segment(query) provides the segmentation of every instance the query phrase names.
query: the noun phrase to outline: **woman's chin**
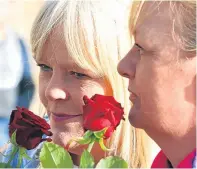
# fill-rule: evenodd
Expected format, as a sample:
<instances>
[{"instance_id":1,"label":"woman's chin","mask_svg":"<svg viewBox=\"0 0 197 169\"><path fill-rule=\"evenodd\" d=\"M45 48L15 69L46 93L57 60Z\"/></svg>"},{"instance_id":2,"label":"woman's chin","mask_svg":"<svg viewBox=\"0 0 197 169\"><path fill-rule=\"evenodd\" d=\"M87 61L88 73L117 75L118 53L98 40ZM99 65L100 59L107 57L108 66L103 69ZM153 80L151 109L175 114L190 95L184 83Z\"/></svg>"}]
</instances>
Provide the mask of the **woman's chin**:
<instances>
[{"instance_id":1,"label":"woman's chin","mask_svg":"<svg viewBox=\"0 0 197 169\"><path fill-rule=\"evenodd\" d=\"M73 154L80 155L82 154L85 149L87 149L87 145L81 145L74 143L76 144L71 145L71 146L68 151Z\"/></svg>"},{"instance_id":2,"label":"woman's chin","mask_svg":"<svg viewBox=\"0 0 197 169\"><path fill-rule=\"evenodd\" d=\"M72 140L70 139L75 137L67 137L69 136L64 133L61 134L54 134L52 138L53 142L56 144L61 146L65 148L70 140ZM87 146L85 145L80 145L77 143L73 141L69 146L69 147L68 151L71 153L78 155L80 155ZM76 135L75 138L77 137Z\"/></svg>"}]
</instances>

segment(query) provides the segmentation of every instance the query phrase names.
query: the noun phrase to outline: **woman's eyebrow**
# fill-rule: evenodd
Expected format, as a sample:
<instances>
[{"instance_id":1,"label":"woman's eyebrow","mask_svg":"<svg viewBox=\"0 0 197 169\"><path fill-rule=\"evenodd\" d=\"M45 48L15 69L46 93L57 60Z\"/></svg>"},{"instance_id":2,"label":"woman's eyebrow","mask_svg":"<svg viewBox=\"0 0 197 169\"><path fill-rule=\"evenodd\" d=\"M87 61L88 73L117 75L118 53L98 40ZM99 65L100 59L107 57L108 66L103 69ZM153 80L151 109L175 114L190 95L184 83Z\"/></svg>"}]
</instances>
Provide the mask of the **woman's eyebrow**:
<instances>
[{"instance_id":1,"label":"woman's eyebrow","mask_svg":"<svg viewBox=\"0 0 197 169\"><path fill-rule=\"evenodd\" d=\"M34 55L34 60L37 64L38 63L40 62L38 58L35 56Z\"/></svg>"}]
</instances>

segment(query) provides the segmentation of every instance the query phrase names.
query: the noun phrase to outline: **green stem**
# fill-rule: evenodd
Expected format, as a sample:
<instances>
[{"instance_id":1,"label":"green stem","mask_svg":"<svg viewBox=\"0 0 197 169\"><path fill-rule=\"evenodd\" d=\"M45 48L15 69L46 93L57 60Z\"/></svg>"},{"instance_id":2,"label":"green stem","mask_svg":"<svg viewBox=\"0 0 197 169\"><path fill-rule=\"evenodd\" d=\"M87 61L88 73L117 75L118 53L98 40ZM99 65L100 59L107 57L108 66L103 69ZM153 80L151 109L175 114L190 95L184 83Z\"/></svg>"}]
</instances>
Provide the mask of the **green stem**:
<instances>
[{"instance_id":1,"label":"green stem","mask_svg":"<svg viewBox=\"0 0 197 169\"><path fill-rule=\"evenodd\" d=\"M95 142L96 141L94 141L90 143L87 149L88 152L90 153L92 149Z\"/></svg>"},{"instance_id":2,"label":"green stem","mask_svg":"<svg viewBox=\"0 0 197 169\"><path fill-rule=\"evenodd\" d=\"M102 150L107 151L111 151L113 149L109 149L105 146L103 138L100 138L99 140L99 144Z\"/></svg>"},{"instance_id":3,"label":"green stem","mask_svg":"<svg viewBox=\"0 0 197 169\"><path fill-rule=\"evenodd\" d=\"M22 161L22 152L21 154L22 149L23 148L19 147L19 152L17 164L17 168L20 168Z\"/></svg>"},{"instance_id":4,"label":"green stem","mask_svg":"<svg viewBox=\"0 0 197 169\"><path fill-rule=\"evenodd\" d=\"M11 161L13 160L15 156L18 151L18 146L17 148L14 144L13 152L12 150L11 157L9 159L8 164L7 162L6 169L9 165L10 166Z\"/></svg>"}]
</instances>

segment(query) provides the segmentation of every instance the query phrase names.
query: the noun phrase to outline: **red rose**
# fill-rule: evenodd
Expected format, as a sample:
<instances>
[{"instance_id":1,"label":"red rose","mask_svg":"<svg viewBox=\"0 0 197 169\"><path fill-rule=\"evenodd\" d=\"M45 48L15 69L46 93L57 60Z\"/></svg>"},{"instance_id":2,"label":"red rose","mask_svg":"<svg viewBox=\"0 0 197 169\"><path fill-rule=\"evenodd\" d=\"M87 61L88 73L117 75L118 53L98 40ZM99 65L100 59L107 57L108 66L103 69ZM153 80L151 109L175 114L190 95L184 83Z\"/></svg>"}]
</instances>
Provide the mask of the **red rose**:
<instances>
[{"instance_id":1,"label":"red rose","mask_svg":"<svg viewBox=\"0 0 197 169\"><path fill-rule=\"evenodd\" d=\"M32 112L27 109L17 107L17 110L13 110L10 117L9 128L9 136L11 137L15 130L17 130L16 133L16 140L17 144L29 150L32 149L34 149L37 145L43 141L48 140L46 141L51 141L51 139L49 138L43 139L42 137L44 134L48 136L52 136L52 132L48 131L50 129L50 125L42 118L36 115Z\"/></svg>"},{"instance_id":2,"label":"red rose","mask_svg":"<svg viewBox=\"0 0 197 169\"><path fill-rule=\"evenodd\" d=\"M85 95L83 99L85 104L83 107L83 125L86 130L97 131L101 130L107 127L109 127L108 128L104 136L105 138L106 139L110 137L116 128L120 123L121 119L124 119L123 115L124 113L123 108L122 108L120 103L119 103L111 96L105 96L96 94L90 99L86 96Z\"/></svg>"}]
</instances>

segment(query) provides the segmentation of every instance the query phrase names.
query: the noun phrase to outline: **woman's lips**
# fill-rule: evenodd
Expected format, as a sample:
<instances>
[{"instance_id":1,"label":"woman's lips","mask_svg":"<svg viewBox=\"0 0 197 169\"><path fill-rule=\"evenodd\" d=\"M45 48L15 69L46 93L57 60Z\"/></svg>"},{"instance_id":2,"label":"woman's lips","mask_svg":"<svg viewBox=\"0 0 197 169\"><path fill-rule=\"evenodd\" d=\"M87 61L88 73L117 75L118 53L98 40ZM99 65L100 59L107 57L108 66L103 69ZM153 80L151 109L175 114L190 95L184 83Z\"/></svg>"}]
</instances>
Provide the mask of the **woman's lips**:
<instances>
[{"instance_id":1,"label":"woman's lips","mask_svg":"<svg viewBox=\"0 0 197 169\"><path fill-rule=\"evenodd\" d=\"M77 117L82 115L80 114L76 115L72 115L62 114L50 113L54 121L58 122L67 120Z\"/></svg>"}]
</instances>

